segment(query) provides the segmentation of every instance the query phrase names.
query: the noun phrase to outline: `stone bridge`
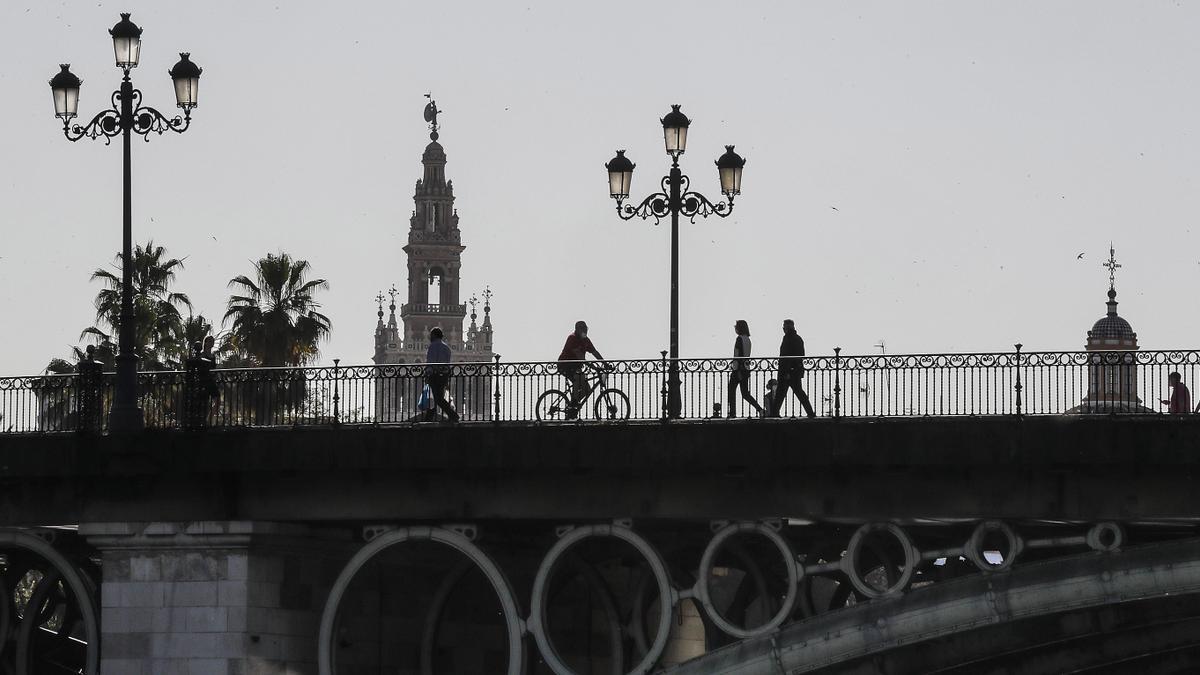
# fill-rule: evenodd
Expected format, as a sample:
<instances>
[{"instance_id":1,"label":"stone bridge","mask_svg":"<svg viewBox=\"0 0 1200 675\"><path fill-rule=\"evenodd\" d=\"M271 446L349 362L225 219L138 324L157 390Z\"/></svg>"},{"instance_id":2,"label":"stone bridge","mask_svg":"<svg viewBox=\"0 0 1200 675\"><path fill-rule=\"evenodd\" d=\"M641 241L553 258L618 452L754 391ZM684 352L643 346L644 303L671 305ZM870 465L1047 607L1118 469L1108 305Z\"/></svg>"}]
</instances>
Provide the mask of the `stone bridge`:
<instances>
[{"instance_id":1,"label":"stone bridge","mask_svg":"<svg viewBox=\"0 0 1200 675\"><path fill-rule=\"evenodd\" d=\"M1085 416L771 420L561 424L520 423L146 432L134 435L34 434L0 436L0 550L6 601L0 602L0 673L542 673L1059 672L1122 665L1144 671L1200 668L1200 552L1196 474L1200 417L1095 414Z\"/></svg>"}]
</instances>

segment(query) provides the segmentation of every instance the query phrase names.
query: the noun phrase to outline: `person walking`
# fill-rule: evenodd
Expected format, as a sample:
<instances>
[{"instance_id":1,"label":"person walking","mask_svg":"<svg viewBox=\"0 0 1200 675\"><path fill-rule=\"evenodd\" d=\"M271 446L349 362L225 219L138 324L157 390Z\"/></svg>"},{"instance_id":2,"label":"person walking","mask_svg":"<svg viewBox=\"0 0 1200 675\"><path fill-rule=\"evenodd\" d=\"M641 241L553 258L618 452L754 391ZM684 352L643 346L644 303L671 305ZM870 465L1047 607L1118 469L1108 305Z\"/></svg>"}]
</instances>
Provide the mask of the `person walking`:
<instances>
[{"instance_id":1,"label":"person walking","mask_svg":"<svg viewBox=\"0 0 1200 675\"><path fill-rule=\"evenodd\" d=\"M452 353L449 346L443 340L443 330L439 327L434 327L430 333L430 341L427 351L426 359L427 365L425 371L425 382L430 388L432 397L439 409L446 415L450 422L459 422L459 416L447 400L445 395L449 378L449 366L440 366L431 364L449 364L452 359ZM431 408L428 414L430 419L436 418L436 414Z\"/></svg>"},{"instance_id":2,"label":"person walking","mask_svg":"<svg viewBox=\"0 0 1200 675\"><path fill-rule=\"evenodd\" d=\"M735 394L739 388L742 398L749 403L759 415L763 415L763 408L749 391L748 384L750 373L750 367L747 361L751 355L751 343L749 326L745 320L737 320L734 325L736 336L734 346L734 356L732 363L727 393L727 417L731 418L736 417Z\"/></svg>"},{"instance_id":3,"label":"person walking","mask_svg":"<svg viewBox=\"0 0 1200 675\"><path fill-rule=\"evenodd\" d=\"M778 378L778 387L773 398L770 417L778 417L781 406L790 388L799 400L808 418L812 418L816 416L808 397L802 386L804 372L803 357L805 353L803 339L797 334L792 318L783 321L783 337L780 348Z\"/></svg>"},{"instance_id":4,"label":"person walking","mask_svg":"<svg viewBox=\"0 0 1200 675\"><path fill-rule=\"evenodd\" d=\"M1182 379L1179 372L1171 372L1168 376L1168 383L1170 391L1169 399L1162 399L1160 404L1168 406L1168 414L1188 414L1192 412L1190 391L1187 386L1182 383Z\"/></svg>"}]
</instances>

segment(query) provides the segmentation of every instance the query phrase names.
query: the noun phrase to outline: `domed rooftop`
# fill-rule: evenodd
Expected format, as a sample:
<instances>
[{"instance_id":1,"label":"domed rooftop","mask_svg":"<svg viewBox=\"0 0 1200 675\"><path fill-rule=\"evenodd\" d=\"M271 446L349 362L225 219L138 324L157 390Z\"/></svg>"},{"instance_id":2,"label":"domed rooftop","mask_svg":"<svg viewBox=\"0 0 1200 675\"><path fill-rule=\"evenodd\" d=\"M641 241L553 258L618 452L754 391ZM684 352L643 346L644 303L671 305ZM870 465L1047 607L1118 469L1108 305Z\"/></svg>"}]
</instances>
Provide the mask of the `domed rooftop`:
<instances>
[{"instance_id":1,"label":"domed rooftop","mask_svg":"<svg viewBox=\"0 0 1200 675\"><path fill-rule=\"evenodd\" d=\"M428 144L422 156L422 161L446 161L446 155L443 147L435 140Z\"/></svg>"},{"instance_id":2,"label":"domed rooftop","mask_svg":"<svg viewBox=\"0 0 1200 675\"><path fill-rule=\"evenodd\" d=\"M1107 303L1108 309L1107 315L1099 319L1088 333L1088 337L1094 339L1110 339L1131 340L1136 339L1136 334L1127 320L1119 316L1116 309L1117 304L1115 289L1110 287L1108 294L1109 299Z\"/></svg>"}]
</instances>

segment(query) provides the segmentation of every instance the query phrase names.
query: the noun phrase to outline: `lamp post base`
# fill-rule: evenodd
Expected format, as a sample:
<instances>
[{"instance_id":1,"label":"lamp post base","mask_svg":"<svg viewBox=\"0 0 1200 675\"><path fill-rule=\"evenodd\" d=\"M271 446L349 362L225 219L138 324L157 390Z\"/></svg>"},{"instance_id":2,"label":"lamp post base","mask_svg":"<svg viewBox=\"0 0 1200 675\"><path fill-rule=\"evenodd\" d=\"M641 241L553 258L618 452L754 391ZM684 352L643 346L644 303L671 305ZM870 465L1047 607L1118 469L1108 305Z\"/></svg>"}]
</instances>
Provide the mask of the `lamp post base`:
<instances>
[{"instance_id":1,"label":"lamp post base","mask_svg":"<svg viewBox=\"0 0 1200 675\"><path fill-rule=\"evenodd\" d=\"M145 429L143 409L137 406L119 407L114 407L110 410L108 429L110 433L140 432Z\"/></svg>"}]
</instances>

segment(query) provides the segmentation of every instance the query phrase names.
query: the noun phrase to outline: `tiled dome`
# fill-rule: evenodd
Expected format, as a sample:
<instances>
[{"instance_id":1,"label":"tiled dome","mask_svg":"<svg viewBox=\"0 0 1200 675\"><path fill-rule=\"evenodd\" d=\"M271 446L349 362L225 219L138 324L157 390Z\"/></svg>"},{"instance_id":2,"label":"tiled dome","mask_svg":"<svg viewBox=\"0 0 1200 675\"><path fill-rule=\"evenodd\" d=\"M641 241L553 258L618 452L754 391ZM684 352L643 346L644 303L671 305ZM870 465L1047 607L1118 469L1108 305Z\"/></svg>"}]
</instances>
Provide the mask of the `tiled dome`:
<instances>
[{"instance_id":1,"label":"tiled dome","mask_svg":"<svg viewBox=\"0 0 1200 675\"><path fill-rule=\"evenodd\" d=\"M1135 339L1136 335L1128 321L1118 315L1116 309L1116 290L1111 287L1108 293L1108 311L1107 315L1097 320L1088 334L1089 338L1098 339L1110 339L1131 340Z\"/></svg>"}]
</instances>

